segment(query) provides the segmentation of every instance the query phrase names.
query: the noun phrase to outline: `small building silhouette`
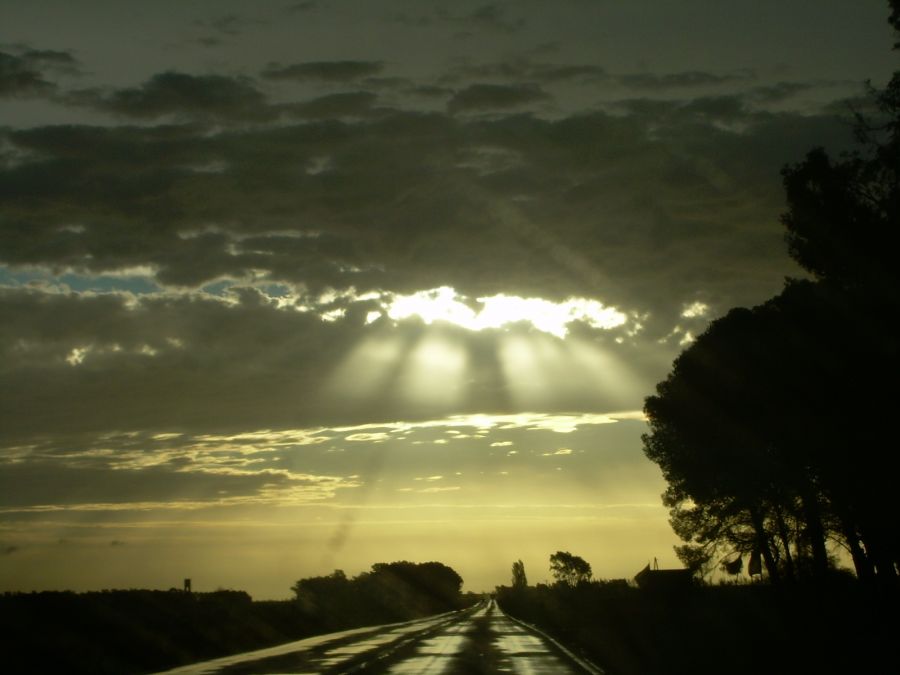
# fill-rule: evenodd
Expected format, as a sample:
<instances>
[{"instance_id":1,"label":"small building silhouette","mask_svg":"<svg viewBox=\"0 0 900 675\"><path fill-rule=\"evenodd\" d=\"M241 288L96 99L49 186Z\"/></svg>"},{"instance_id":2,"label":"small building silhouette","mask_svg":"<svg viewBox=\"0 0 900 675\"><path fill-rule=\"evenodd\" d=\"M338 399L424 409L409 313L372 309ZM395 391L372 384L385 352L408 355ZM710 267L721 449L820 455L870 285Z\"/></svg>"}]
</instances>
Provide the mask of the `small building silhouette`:
<instances>
[{"instance_id":1,"label":"small building silhouette","mask_svg":"<svg viewBox=\"0 0 900 675\"><path fill-rule=\"evenodd\" d=\"M635 575L634 579L638 586L643 590L658 592L665 592L683 590L690 588L693 582L693 576L691 570L685 569L659 569L654 558L653 569L649 563Z\"/></svg>"},{"instance_id":2,"label":"small building silhouette","mask_svg":"<svg viewBox=\"0 0 900 675\"><path fill-rule=\"evenodd\" d=\"M189 593L193 592L192 591L191 584L191 579L189 578L185 578L184 581L184 592Z\"/></svg>"}]
</instances>

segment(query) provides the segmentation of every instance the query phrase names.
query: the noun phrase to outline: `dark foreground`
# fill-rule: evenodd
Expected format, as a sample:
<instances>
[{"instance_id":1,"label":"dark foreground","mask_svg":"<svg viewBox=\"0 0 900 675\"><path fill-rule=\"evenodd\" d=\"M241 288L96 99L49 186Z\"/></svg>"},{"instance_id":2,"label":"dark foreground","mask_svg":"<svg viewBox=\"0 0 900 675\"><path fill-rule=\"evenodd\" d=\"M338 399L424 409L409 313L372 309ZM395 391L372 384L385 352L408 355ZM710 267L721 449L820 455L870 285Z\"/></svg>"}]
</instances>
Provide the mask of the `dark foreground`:
<instances>
[{"instance_id":1,"label":"dark foreground","mask_svg":"<svg viewBox=\"0 0 900 675\"><path fill-rule=\"evenodd\" d=\"M253 602L246 593L227 591L206 594L153 591L12 594L0 596L0 671L13 673L134 674L157 672L233 655L210 670L184 670L191 673L332 672L405 672L409 673L578 672L566 652L508 616L537 626L578 658L594 663L609 675L802 674L897 673L897 637L900 633L900 605L896 588L868 589L856 583L779 588L763 585L690 588L678 593L652 593L617 582L592 582L573 587L551 586L499 589L496 605L449 612L475 600L461 595L455 607L437 607L445 601L403 608L396 592L368 599L357 589L342 600L340 592L281 602ZM244 653L262 649L270 650L249 658Z\"/></svg>"},{"instance_id":2,"label":"dark foreground","mask_svg":"<svg viewBox=\"0 0 900 675\"><path fill-rule=\"evenodd\" d=\"M364 626L406 621L455 609L475 600L461 596L457 602L416 603L408 596L393 603L377 601L358 592L352 607L346 598L317 598L315 603L297 601L254 601L244 592L185 593L177 591L125 590L82 593L54 592L0 595L0 671L19 674L40 673L65 673L69 675L127 675L154 672L204 660L290 642L307 637Z\"/></svg>"},{"instance_id":3,"label":"dark foreground","mask_svg":"<svg viewBox=\"0 0 900 675\"><path fill-rule=\"evenodd\" d=\"M577 587L543 586L499 590L498 599L505 612L536 625L578 653L603 667L609 675L699 675L725 673L729 675L790 674L838 675L896 673L900 665L896 644L900 631L900 605L896 588L867 588L852 580L843 583L781 587L754 585L693 587L670 593L655 593L631 587L622 582L588 582Z\"/></svg>"}]
</instances>

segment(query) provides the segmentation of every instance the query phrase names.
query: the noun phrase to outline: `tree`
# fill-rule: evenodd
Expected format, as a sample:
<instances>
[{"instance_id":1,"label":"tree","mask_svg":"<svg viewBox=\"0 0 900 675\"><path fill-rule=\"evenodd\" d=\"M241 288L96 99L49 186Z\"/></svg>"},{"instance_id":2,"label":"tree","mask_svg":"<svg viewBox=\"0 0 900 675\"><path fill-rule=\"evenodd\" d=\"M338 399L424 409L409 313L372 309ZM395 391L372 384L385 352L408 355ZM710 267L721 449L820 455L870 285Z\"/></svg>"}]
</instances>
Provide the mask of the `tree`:
<instances>
[{"instance_id":1,"label":"tree","mask_svg":"<svg viewBox=\"0 0 900 675\"><path fill-rule=\"evenodd\" d=\"M512 588L524 588L528 585L525 571L524 564L521 560L517 560L512 565Z\"/></svg>"},{"instance_id":2,"label":"tree","mask_svg":"<svg viewBox=\"0 0 900 675\"><path fill-rule=\"evenodd\" d=\"M898 557L896 527L897 508L890 483L900 470L900 458L884 449L891 443L882 427L864 422L869 418L890 419L895 403L894 382L884 376L885 364L896 373L897 356L859 312L859 303L825 283L790 282L780 295L753 309L735 309L714 323L676 359L671 374L644 403L651 432L644 437L644 453L660 466L669 486L664 496L675 532L690 545L709 555L760 552L772 581L800 572L821 577L830 567L825 540L842 541L852 555L859 577L893 576Z\"/></svg>"},{"instance_id":3,"label":"tree","mask_svg":"<svg viewBox=\"0 0 900 675\"><path fill-rule=\"evenodd\" d=\"M580 557L564 551L558 551L550 556L550 568L551 572L558 583L563 583L569 586L575 586L582 582L590 581L592 574L591 565Z\"/></svg>"},{"instance_id":4,"label":"tree","mask_svg":"<svg viewBox=\"0 0 900 675\"><path fill-rule=\"evenodd\" d=\"M790 282L779 296L753 309L735 309L714 323L676 359L671 374L645 402L651 432L644 437L645 454L660 466L669 484L664 501L672 510L672 526L685 541L711 549L725 545L738 553L761 552L771 579L794 575L796 558L809 562L805 566L814 577L826 574L829 564L825 539L830 535L843 536L839 512L852 497L850 489L839 484L859 472L859 467L848 466L845 450L835 441L848 439L847 413L859 410L859 364L869 357L860 351L864 338L848 313L851 309L835 304L828 289L810 282ZM879 465L876 456L865 470Z\"/></svg>"},{"instance_id":5,"label":"tree","mask_svg":"<svg viewBox=\"0 0 900 675\"><path fill-rule=\"evenodd\" d=\"M664 497L676 533L687 542L679 556L690 562L711 559L716 552L761 554L772 581L804 570L818 576L828 571L827 538L842 541L850 551L860 578L894 578L900 563L900 537L895 526L899 510L890 484L900 470L900 460L888 427L867 420L891 420L896 408L896 383L891 376L900 371L900 334L892 323L900 305L900 74L896 72L884 91L871 90L877 112L874 116L857 115L858 149L834 161L823 149L813 149L803 161L782 170L788 209L782 217L789 254L815 277L815 282L789 281L780 295L754 309L734 309L714 324L674 362L671 374L644 403L651 432L644 437L644 453L660 466L669 485ZM900 0L892 0L891 24L900 32Z\"/></svg>"},{"instance_id":6,"label":"tree","mask_svg":"<svg viewBox=\"0 0 900 675\"><path fill-rule=\"evenodd\" d=\"M859 576L895 577L900 561L900 540L895 527L898 510L890 479L900 468L887 427L859 423L862 418L892 420L896 406L896 384L890 376L900 371L900 335L893 322L900 308L900 161L900 72L896 72L882 91L870 87L875 112L856 115L857 150L834 159L822 148L813 149L803 161L782 170L789 210L782 216L790 255L818 280L819 303L830 314L842 316L851 330L841 329L842 334L850 336L831 357L850 361L852 367L826 388L831 400L824 405L841 420L856 419L855 425L819 415L829 423L815 425L827 431L819 434L814 465L824 494L833 507L837 525L853 557ZM900 36L900 0L891 0L890 23ZM854 462L847 462L848 451L854 454Z\"/></svg>"},{"instance_id":7,"label":"tree","mask_svg":"<svg viewBox=\"0 0 900 675\"><path fill-rule=\"evenodd\" d=\"M885 300L896 302L900 268L896 261L900 240L900 163L900 71L897 71L883 90L868 87L876 111L869 114L857 112L855 130L859 147L834 161L822 147L811 150L802 162L785 167L782 172L788 207L782 218L790 255L819 280L842 291L876 295ZM889 21L900 37L900 0L891 0L892 11Z\"/></svg>"}]
</instances>

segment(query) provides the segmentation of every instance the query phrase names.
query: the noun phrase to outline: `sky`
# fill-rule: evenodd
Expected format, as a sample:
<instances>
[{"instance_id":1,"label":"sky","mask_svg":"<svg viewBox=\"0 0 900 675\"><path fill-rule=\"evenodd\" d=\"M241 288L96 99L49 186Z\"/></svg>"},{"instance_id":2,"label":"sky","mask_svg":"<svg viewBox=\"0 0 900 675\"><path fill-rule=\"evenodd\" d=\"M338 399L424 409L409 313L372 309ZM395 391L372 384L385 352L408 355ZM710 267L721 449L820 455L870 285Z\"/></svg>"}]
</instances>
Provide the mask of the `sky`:
<instances>
[{"instance_id":1,"label":"sky","mask_svg":"<svg viewBox=\"0 0 900 675\"><path fill-rule=\"evenodd\" d=\"M786 255L779 215L785 209L779 170L819 145L838 153L852 146L851 113L866 110L865 81L883 85L896 67L886 3L873 0L716 0L444 1L440 0L102 1L0 1L0 590L170 588L192 577L194 590L245 589L256 598L286 598L295 580L340 569L353 576L376 562L438 560L458 570L468 591L509 583L511 562L522 559L530 582L547 581L550 553L565 549L588 560L597 578L629 578L653 558L677 567L659 470L641 453L642 407L679 352L728 308L761 303L802 272Z\"/></svg>"}]
</instances>

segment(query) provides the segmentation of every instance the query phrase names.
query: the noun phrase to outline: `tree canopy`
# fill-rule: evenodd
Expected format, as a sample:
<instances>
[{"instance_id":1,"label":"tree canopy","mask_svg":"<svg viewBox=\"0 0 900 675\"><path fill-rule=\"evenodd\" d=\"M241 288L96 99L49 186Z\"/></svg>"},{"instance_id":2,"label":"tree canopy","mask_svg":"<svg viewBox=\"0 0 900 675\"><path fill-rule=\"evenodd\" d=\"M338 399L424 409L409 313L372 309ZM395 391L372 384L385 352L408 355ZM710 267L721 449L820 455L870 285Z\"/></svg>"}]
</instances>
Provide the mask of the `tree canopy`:
<instances>
[{"instance_id":1,"label":"tree canopy","mask_svg":"<svg viewBox=\"0 0 900 675\"><path fill-rule=\"evenodd\" d=\"M591 566L582 558L565 551L558 551L550 556L550 570L557 582L565 584L569 586L575 586L582 582L590 581L592 574Z\"/></svg>"}]
</instances>

